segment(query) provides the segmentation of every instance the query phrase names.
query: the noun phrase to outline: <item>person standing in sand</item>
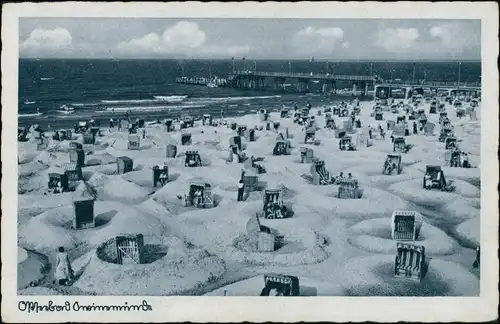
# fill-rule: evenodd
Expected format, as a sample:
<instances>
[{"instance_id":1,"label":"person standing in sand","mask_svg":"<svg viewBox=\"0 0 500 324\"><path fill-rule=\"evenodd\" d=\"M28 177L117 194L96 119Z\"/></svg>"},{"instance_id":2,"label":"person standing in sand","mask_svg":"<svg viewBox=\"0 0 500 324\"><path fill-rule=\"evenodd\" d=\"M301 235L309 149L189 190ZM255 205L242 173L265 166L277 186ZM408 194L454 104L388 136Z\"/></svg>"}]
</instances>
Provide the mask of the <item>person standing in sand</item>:
<instances>
[{"instance_id":1,"label":"person standing in sand","mask_svg":"<svg viewBox=\"0 0 500 324\"><path fill-rule=\"evenodd\" d=\"M238 202L243 201L244 192L245 188L243 179L240 179L238 183L238 193L237 200Z\"/></svg>"},{"instance_id":2,"label":"person standing in sand","mask_svg":"<svg viewBox=\"0 0 500 324\"><path fill-rule=\"evenodd\" d=\"M432 180L430 175L428 174L426 174L424 178L425 184L425 189L430 190L432 186Z\"/></svg>"},{"instance_id":3,"label":"person standing in sand","mask_svg":"<svg viewBox=\"0 0 500 324\"><path fill-rule=\"evenodd\" d=\"M56 282L60 285L70 285L73 280L74 275L71 266L68 255L63 246L58 248L58 253L56 257L57 258L56 263L56 269L54 275Z\"/></svg>"}]
</instances>

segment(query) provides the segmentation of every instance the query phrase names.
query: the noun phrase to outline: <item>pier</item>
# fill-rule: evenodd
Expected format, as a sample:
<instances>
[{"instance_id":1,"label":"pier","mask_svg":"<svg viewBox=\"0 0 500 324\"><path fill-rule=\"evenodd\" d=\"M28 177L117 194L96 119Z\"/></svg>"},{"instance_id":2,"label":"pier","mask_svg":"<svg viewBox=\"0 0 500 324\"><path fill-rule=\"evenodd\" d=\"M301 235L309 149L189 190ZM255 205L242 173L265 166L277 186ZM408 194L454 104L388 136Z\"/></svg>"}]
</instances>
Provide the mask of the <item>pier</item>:
<instances>
[{"instance_id":1,"label":"pier","mask_svg":"<svg viewBox=\"0 0 500 324\"><path fill-rule=\"evenodd\" d=\"M208 86L227 87L242 89L285 91L291 91L300 93L311 92L314 87L314 92L329 93L333 93L338 89L349 89L353 94L368 95L369 90L373 90L375 86L389 86L394 89L399 88L411 88L422 87L434 89L452 89L457 88L465 90L480 91L481 87L480 83L448 82L422 81L418 83L413 81L401 81L393 82L388 80L384 80L376 76L364 75L345 75L327 74L280 72L261 72L246 70L234 71L226 78L217 78L213 79L201 77L180 77L176 79L177 83Z\"/></svg>"},{"instance_id":2,"label":"pier","mask_svg":"<svg viewBox=\"0 0 500 324\"><path fill-rule=\"evenodd\" d=\"M227 79L221 78L216 78L194 77L177 77L176 79L176 83L182 84L197 85L209 86L209 84L213 84L218 87L226 87L228 82Z\"/></svg>"}]
</instances>

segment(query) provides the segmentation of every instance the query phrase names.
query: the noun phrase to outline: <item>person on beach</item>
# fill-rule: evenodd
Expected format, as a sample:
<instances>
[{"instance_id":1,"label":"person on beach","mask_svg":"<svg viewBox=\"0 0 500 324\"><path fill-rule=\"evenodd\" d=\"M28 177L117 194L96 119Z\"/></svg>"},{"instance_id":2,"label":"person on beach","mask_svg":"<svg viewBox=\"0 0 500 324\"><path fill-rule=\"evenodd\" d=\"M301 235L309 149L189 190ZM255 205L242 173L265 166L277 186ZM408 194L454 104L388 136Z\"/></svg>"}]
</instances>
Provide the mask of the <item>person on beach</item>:
<instances>
[{"instance_id":1,"label":"person on beach","mask_svg":"<svg viewBox=\"0 0 500 324\"><path fill-rule=\"evenodd\" d=\"M203 198L201 190L198 189L194 194L194 199L196 207L197 206L201 205L203 201Z\"/></svg>"},{"instance_id":2,"label":"person on beach","mask_svg":"<svg viewBox=\"0 0 500 324\"><path fill-rule=\"evenodd\" d=\"M413 133L414 135L418 134L418 128L416 123L414 120L413 125Z\"/></svg>"},{"instance_id":3,"label":"person on beach","mask_svg":"<svg viewBox=\"0 0 500 324\"><path fill-rule=\"evenodd\" d=\"M462 163L462 167L464 168L468 168L472 167L470 165L469 158L467 153L463 152Z\"/></svg>"},{"instance_id":4,"label":"person on beach","mask_svg":"<svg viewBox=\"0 0 500 324\"><path fill-rule=\"evenodd\" d=\"M110 118L109 123L109 129L113 129L114 127L114 123L113 118Z\"/></svg>"},{"instance_id":5,"label":"person on beach","mask_svg":"<svg viewBox=\"0 0 500 324\"><path fill-rule=\"evenodd\" d=\"M370 126L368 127L369 139L373 139L372 134L373 136L372 132L372 128Z\"/></svg>"},{"instance_id":6,"label":"person on beach","mask_svg":"<svg viewBox=\"0 0 500 324\"><path fill-rule=\"evenodd\" d=\"M240 179L238 183L238 191L237 200L238 202L243 201L243 199L245 188L243 179Z\"/></svg>"},{"instance_id":7,"label":"person on beach","mask_svg":"<svg viewBox=\"0 0 500 324\"><path fill-rule=\"evenodd\" d=\"M410 134L409 127L407 123L405 125L405 136L409 136Z\"/></svg>"},{"instance_id":8,"label":"person on beach","mask_svg":"<svg viewBox=\"0 0 500 324\"><path fill-rule=\"evenodd\" d=\"M121 131L122 128L121 119L118 119L118 131Z\"/></svg>"},{"instance_id":9,"label":"person on beach","mask_svg":"<svg viewBox=\"0 0 500 324\"><path fill-rule=\"evenodd\" d=\"M478 268L480 265L480 248L478 245L476 248L476 258L474 262L473 263L473 268Z\"/></svg>"},{"instance_id":10,"label":"person on beach","mask_svg":"<svg viewBox=\"0 0 500 324\"><path fill-rule=\"evenodd\" d=\"M56 185L53 190L53 193L62 193L62 185L61 181L58 181Z\"/></svg>"},{"instance_id":11,"label":"person on beach","mask_svg":"<svg viewBox=\"0 0 500 324\"><path fill-rule=\"evenodd\" d=\"M54 275L56 282L60 285L70 285L73 280L74 275L73 270L70 263L68 254L65 251L64 247L59 247L58 252L56 258L56 269Z\"/></svg>"},{"instance_id":12,"label":"person on beach","mask_svg":"<svg viewBox=\"0 0 500 324\"><path fill-rule=\"evenodd\" d=\"M352 174L350 173L348 173L348 179L352 179Z\"/></svg>"},{"instance_id":13,"label":"person on beach","mask_svg":"<svg viewBox=\"0 0 500 324\"><path fill-rule=\"evenodd\" d=\"M168 167L166 162L165 161L163 168L163 172L160 174L159 179L160 182L163 187L167 182L168 180Z\"/></svg>"},{"instance_id":14,"label":"person on beach","mask_svg":"<svg viewBox=\"0 0 500 324\"><path fill-rule=\"evenodd\" d=\"M430 175L428 174L426 174L424 178L425 184L425 189L430 190L432 186L432 180Z\"/></svg>"},{"instance_id":15,"label":"person on beach","mask_svg":"<svg viewBox=\"0 0 500 324\"><path fill-rule=\"evenodd\" d=\"M380 129L380 134L382 138L382 140L385 140L385 133L382 127Z\"/></svg>"}]
</instances>

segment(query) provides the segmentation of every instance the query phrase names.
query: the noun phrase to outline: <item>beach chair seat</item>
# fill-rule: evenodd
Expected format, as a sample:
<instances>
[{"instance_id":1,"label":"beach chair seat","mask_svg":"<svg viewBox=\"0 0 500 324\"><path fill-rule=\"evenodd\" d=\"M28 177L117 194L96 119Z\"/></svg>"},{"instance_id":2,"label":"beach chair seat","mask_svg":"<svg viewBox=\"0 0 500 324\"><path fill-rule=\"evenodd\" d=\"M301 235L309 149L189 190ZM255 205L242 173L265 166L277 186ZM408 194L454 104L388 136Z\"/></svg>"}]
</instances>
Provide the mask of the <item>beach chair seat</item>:
<instances>
[{"instance_id":1,"label":"beach chair seat","mask_svg":"<svg viewBox=\"0 0 500 324\"><path fill-rule=\"evenodd\" d=\"M425 260L425 247L417 245L408 243L403 243L397 242L397 254L395 260L394 277L404 279L420 282L425 275L427 270L427 266Z\"/></svg>"}]
</instances>

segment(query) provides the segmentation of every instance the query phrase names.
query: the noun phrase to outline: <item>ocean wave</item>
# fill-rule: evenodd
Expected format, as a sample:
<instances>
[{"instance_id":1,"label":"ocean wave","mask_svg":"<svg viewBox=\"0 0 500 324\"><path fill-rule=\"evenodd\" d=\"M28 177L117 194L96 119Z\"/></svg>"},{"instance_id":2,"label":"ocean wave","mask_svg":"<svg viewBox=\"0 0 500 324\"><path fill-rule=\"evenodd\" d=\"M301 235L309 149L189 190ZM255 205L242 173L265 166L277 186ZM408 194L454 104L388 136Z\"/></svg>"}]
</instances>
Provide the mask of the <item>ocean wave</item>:
<instances>
[{"instance_id":1,"label":"ocean wave","mask_svg":"<svg viewBox=\"0 0 500 324\"><path fill-rule=\"evenodd\" d=\"M264 99L281 98L281 95L274 95L270 96L257 96L237 97L214 97L198 98L194 98L190 99L194 102L197 101L219 102L236 101L247 100L260 99Z\"/></svg>"},{"instance_id":2,"label":"ocean wave","mask_svg":"<svg viewBox=\"0 0 500 324\"><path fill-rule=\"evenodd\" d=\"M150 103L157 102L160 100L156 99L133 99L129 100L101 100L101 103L108 104L117 104L138 103Z\"/></svg>"},{"instance_id":3,"label":"ocean wave","mask_svg":"<svg viewBox=\"0 0 500 324\"><path fill-rule=\"evenodd\" d=\"M178 101L182 101L184 100L189 96L185 95L173 95L171 96L154 96L155 99L162 101L173 101L177 102Z\"/></svg>"},{"instance_id":4,"label":"ocean wave","mask_svg":"<svg viewBox=\"0 0 500 324\"><path fill-rule=\"evenodd\" d=\"M116 100L101 100L101 103L108 104L131 104L129 103L136 104L146 103L165 102L178 103L183 101L189 96L185 95L174 95L170 96L156 96L152 97L155 99L138 99Z\"/></svg>"},{"instance_id":5,"label":"ocean wave","mask_svg":"<svg viewBox=\"0 0 500 324\"><path fill-rule=\"evenodd\" d=\"M18 114L18 118L34 117L38 117L43 115L43 113L25 113L23 114Z\"/></svg>"},{"instance_id":6,"label":"ocean wave","mask_svg":"<svg viewBox=\"0 0 500 324\"><path fill-rule=\"evenodd\" d=\"M96 111L96 113L101 113L120 112L124 112L129 110L132 111L137 110L142 111L146 111L169 110L179 110L189 108L201 108L207 106L205 105L169 105L167 106L140 106L124 107L106 108L103 110Z\"/></svg>"},{"instance_id":7,"label":"ocean wave","mask_svg":"<svg viewBox=\"0 0 500 324\"><path fill-rule=\"evenodd\" d=\"M101 103L70 103L70 106L81 107L92 107L101 105Z\"/></svg>"}]
</instances>

